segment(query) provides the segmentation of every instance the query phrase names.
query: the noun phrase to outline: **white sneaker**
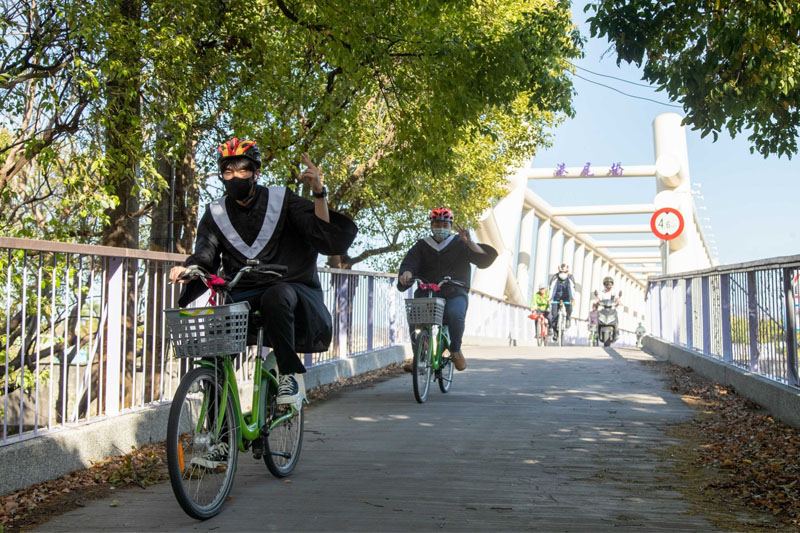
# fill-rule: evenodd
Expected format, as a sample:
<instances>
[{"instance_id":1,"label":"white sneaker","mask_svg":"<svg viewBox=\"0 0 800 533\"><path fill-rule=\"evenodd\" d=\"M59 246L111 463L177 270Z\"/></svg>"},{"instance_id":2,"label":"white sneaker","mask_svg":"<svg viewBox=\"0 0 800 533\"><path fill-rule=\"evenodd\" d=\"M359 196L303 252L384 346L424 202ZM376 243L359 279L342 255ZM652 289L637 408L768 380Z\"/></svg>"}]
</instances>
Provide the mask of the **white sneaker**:
<instances>
[{"instance_id":1,"label":"white sneaker","mask_svg":"<svg viewBox=\"0 0 800 533\"><path fill-rule=\"evenodd\" d=\"M225 467L228 461L228 444L224 442L221 442L212 447L212 449L202 457L195 457L191 460L191 464L201 466L208 469L215 469Z\"/></svg>"},{"instance_id":2,"label":"white sneaker","mask_svg":"<svg viewBox=\"0 0 800 533\"><path fill-rule=\"evenodd\" d=\"M289 374L285 375L281 375L279 379L279 384L277 402L279 404L291 404L296 403L305 398L305 389L303 375L301 374Z\"/></svg>"}]
</instances>

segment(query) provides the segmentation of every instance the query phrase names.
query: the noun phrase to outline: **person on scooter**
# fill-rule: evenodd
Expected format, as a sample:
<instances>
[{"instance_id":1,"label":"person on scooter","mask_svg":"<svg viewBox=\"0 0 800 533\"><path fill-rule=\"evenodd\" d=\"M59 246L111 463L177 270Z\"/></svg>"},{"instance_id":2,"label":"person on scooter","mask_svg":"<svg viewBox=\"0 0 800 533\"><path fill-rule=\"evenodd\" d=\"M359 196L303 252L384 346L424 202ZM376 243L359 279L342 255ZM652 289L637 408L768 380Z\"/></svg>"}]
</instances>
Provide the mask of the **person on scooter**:
<instances>
[{"instance_id":1,"label":"person on scooter","mask_svg":"<svg viewBox=\"0 0 800 533\"><path fill-rule=\"evenodd\" d=\"M550 295L551 317L550 324L553 338L558 339L558 306L560 302L564 303L566 310L566 328L570 327L571 323L570 321L574 302L575 284L574 278L569 272L569 266L565 263L558 266L558 272L551 278L550 287Z\"/></svg>"},{"instance_id":2,"label":"person on scooter","mask_svg":"<svg viewBox=\"0 0 800 533\"><path fill-rule=\"evenodd\" d=\"M432 283L437 283L447 277L464 285L445 284L436 296L446 299L443 321L449 328L451 341L449 351L456 370L461 371L466 368L466 361L461 349L462 338L464 333L472 264L481 269L489 267L499 254L491 245L473 242L468 229L456 224L457 234L451 234L454 217L453 213L448 207L440 207L432 210L429 216L431 235L417 241L409 250L400 265L397 288L401 292L408 290L412 285L414 276ZM414 297L426 296L425 291L415 291ZM410 372L412 367L407 363L403 368Z\"/></svg>"},{"instance_id":3,"label":"person on scooter","mask_svg":"<svg viewBox=\"0 0 800 533\"><path fill-rule=\"evenodd\" d=\"M598 317L598 328L599 340L603 342L604 346L609 346L617 339L618 333L618 317L616 309L621 303L621 291L615 290L613 277L608 276L603 279L603 290L594 292L595 298L594 302L602 308Z\"/></svg>"},{"instance_id":4,"label":"person on scooter","mask_svg":"<svg viewBox=\"0 0 800 533\"><path fill-rule=\"evenodd\" d=\"M603 279L603 289L600 291L595 291L595 297L596 295L595 303L598 303L604 300L610 299L614 299L617 306L621 305L621 292L614 289L614 281L612 277L608 276Z\"/></svg>"}]
</instances>

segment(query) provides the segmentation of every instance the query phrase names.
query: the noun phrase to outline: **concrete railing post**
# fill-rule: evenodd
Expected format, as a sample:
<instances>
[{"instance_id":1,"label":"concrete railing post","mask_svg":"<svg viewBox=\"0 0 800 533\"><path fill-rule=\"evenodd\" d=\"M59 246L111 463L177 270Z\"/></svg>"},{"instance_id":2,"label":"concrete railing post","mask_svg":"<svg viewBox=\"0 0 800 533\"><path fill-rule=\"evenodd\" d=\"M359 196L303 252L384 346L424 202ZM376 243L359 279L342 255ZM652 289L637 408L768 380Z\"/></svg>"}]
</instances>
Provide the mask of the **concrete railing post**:
<instances>
[{"instance_id":1,"label":"concrete railing post","mask_svg":"<svg viewBox=\"0 0 800 533\"><path fill-rule=\"evenodd\" d=\"M374 276L368 276L367 325L367 350L372 352L374 341L374 316L375 284L375 280Z\"/></svg>"},{"instance_id":2,"label":"concrete railing post","mask_svg":"<svg viewBox=\"0 0 800 533\"><path fill-rule=\"evenodd\" d=\"M783 280L783 290L785 313L785 337L787 368L787 376L789 385L798 386L800 382L798 375L797 340L797 336L795 320L795 305L792 285L793 273L794 269L790 268L786 268L782 270Z\"/></svg>"},{"instance_id":3,"label":"concrete railing post","mask_svg":"<svg viewBox=\"0 0 800 533\"><path fill-rule=\"evenodd\" d=\"M757 288L755 271L752 270L747 272L747 295L750 354L750 369L756 373L758 370L760 353L758 343L758 319L757 296L756 294Z\"/></svg>"},{"instance_id":4,"label":"concrete railing post","mask_svg":"<svg viewBox=\"0 0 800 533\"><path fill-rule=\"evenodd\" d=\"M702 288L702 309L703 353L707 355L711 355L711 340L710 307L711 303L710 300L709 281L710 281L708 276L704 276L701 278Z\"/></svg>"},{"instance_id":5,"label":"concrete railing post","mask_svg":"<svg viewBox=\"0 0 800 533\"><path fill-rule=\"evenodd\" d=\"M731 319L730 292L730 274L723 274L720 277L721 305L722 353L724 362L732 363L732 342Z\"/></svg>"},{"instance_id":6,"label":"concrete railing post","mask_svg":"<svg viewBox=\"0 0 800 533\"><path fill-rule=\"evenodd\" d=\"M121 363L124 328L122 321L126 296L123 287L125 272L125 259L117 257L109 257L107 261L108 283L108 325L106 335L107 348L106 352L105 415L112 416L119 414L120 408Z\"/></svg>"}]
</instances>

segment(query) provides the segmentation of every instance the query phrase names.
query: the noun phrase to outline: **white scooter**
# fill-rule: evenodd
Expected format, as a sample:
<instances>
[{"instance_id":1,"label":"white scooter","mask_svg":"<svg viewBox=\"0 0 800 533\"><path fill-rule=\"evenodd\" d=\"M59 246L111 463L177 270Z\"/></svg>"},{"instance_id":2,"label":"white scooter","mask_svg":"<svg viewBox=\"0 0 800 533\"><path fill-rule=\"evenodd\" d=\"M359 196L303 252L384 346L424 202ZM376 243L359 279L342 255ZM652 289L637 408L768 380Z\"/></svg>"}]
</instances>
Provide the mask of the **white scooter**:
<instances>
[{"instance_id":1,"label":"white scooter","mask_svg":"<svg viewBox=\"0 0 800 533\"><path fill-rule=\"evenodd\" d=\"M616 341L618 337L618 317L616 309L617 302L614 296L609 297L611 298L600 300L599 304L600 308L598 315L598 337L605 347L609 347L612 343ZM595 297L599 297L598 292L594 291Z\"/></svg>"}]
</instances>

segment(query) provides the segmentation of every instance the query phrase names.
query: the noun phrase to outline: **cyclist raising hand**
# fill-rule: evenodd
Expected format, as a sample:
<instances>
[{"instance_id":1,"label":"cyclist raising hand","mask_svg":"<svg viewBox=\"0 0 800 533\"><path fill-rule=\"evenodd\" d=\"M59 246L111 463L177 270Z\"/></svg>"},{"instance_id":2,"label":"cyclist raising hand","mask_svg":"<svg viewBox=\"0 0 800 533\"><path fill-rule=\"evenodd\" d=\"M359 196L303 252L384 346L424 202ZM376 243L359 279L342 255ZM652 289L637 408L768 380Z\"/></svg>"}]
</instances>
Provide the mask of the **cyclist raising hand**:
<instances>
[{"instance_id":1,"label":"cyclist raising hand","mask_svg":"<svg viewBox=\"0 0 800 533\"><path fill-rule=\"evenodd\" d=\"M451 339L450 347L451 357L456 369L460 371L466 369L466 362L460 347L464 331L472 264L480 268L485 268L491 265L497 256L497 251L489 245L476 243L471 238L468 230L456 223L457 234L451 234L454 217L452 211L446 207L438 207L429 214L432 235L419 240L408 251L399 268L398 290L403 291L410 289L413 277L419 277L431 282L437 282L447 277L463 283L463 287L453 284L445 284L437 296L445 299L444 322L449 328ZM421 291L416 290L414 297L424 296ZM411 367L407 366L406 370L411 372Z\"/></svg>"},{"instance_id":2,"label":"cyclist raising hand","mask_svg":"<svg viewBox=\"0 0 800 533\"><path fill-rule=\"evenodd\" d=\"M245 274L230 296L234 302L246 301L265 318L265 345L274 348L280 375L278 403L292 403L305 396L302 374L307 372L296 352L320 352L328 349L332 336L332 319L326 307L316 267L318 254L335 255L346 253L357 232L356 226L349 218L328 208L322 174L306 153L301 155L306 168L299 176L311 191L314 200L302 198L283 186L262 186L257 183L261 167L261 154L255 141L234 138L218 146L217 163L226 195L208 205L199 225L193 254L183 264L171 268L170 279L175 283L188 266L197 265L209 272L216 272L221 264L227 274L237 273L250 260L286 265L289 271L279 280L266 280L262 277ZM179 305L186 306L206 290L201 281L189 282L181 296Z\"/></svg>"}]
</instances>

